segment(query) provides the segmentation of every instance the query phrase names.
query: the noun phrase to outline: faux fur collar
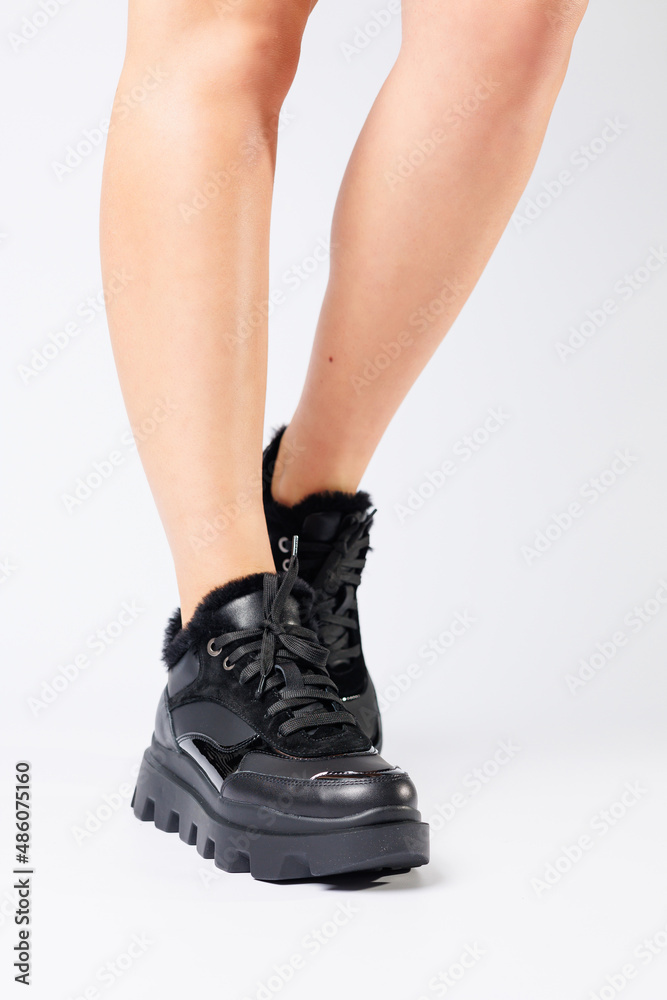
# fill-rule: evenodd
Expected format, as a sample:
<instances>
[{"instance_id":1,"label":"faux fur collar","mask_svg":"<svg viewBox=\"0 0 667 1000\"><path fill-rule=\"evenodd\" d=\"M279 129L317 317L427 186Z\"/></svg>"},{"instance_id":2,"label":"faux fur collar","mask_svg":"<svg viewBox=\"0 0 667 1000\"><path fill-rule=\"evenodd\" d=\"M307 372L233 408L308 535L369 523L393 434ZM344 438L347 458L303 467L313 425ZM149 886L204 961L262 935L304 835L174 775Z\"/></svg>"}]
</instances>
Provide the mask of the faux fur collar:
<instances>
[{"instance_id":1,"label":"faux fur collar","mask_svg":"<svg viewBox=\"0 0 667 1000\"><path fill-rule=\"evenodd\" d=\"M339 511L343 514L359 512L363 513L373 505L370 495L363 491L352 493L337 491L324 491L308 495L301 501L293 506L284 505L275 500L271 494L271 481L281 439L287 426L282 426L275 433L264 453L263 473L264 503L266 508L271 508L281 519L298 527L302 524L304 518L311 514L331 510Z\"/></svg>"},{"instance_id":2,"label":"faux fur collar","mask_svg":"<svg viewBox=\"0 0 667 1000\"><path fill-rule=\"evenodd\" d=\"M205 596L196 609L191 621L183 629L180 609L176 609L169 620L165 633L162 655L167 668L173 667L190 648L200 645L216 634L217 622L217 613L221 606L237 598L262 590L264 573L258 573L233 580L215 589ZM310 587L303 580L296 578L290 594L297 599L303 612L304 624L308 627L314 627L312 618L314 595ZM277 579L281 582L284 574L280 572Z\"/></svg>"}]
</instances>

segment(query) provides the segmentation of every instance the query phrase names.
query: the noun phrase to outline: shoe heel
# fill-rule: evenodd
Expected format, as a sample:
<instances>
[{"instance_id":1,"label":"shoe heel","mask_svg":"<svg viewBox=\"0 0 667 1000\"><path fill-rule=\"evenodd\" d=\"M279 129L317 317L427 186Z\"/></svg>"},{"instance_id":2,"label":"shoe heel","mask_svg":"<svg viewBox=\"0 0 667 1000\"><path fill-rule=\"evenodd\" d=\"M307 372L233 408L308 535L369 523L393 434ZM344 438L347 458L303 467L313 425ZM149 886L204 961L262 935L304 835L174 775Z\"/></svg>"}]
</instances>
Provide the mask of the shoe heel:
<instances>
[{"instance_id":1,"label":"shoe heel","mask_svg":"<svg viewBox=\"0 0 667 1000\"><path fill-rule=\"evenodd\" d=\"M152 757L148 749L142 760L131 805L135 816L141 821L153 822L156 828L166 832L177 833L183 842L196 848L197 852L205 859L214 859L216 866L231 872L246 872L250 870L249 857L227 843L228 833L221 824L210 817L197 799L179 783L177 777L172 779Z\"/></svg>"},{"instance_id":2,"label":"shoe heel","mask_svg":"<svg viewBox=\"0 0 667 1000\"><path fill-rule=\"evenodd\" d=\"M131 804L135 817L141 821L154 823L157 828L167 832L178 832L180 824L178 811L175 807L174 787L171 782L151 765L146 751L142 760Z\"/></svg>"}]
</instances>

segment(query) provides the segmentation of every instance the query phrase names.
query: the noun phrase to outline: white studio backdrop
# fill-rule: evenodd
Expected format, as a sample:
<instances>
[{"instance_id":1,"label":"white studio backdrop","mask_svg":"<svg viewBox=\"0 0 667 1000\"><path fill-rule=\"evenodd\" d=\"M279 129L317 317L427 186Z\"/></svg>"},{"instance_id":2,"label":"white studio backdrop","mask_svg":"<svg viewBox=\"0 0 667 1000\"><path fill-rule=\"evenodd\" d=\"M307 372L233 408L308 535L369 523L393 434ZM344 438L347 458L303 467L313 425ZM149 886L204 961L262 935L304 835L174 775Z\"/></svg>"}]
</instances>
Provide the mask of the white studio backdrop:
<instances>
[{"instance_id":1,"label":"white studio backdrop","mask_svg":"<svg viewBox=\"0 0 667 1000\"><path fill-rule=\"evenodd\" d=\"M193 851L130 816L129 794L165 677L159 656L164 622L178 600L169 552L130 436L101 307L96 219L104 148L96 135L109 112L124 50L125 4L71 0L20 43L15 36L40 7L34 0L9 0L3 9L0 71L5 143L0 220L4 365L1 369L3 498L0 555L4 627L0 863L0 963L12 997L24 995L14 983L13 794L15 760L31 760L34 785L33 997L50 1000L190 996L251 999L380 995L405 1000L446 996L492 1000L655 1000L667 987L665 646L667 642L667 397L665 393L667 277L665 8L653 0L592 0L534 175L484 277L454 328L395 419L364 479L379 511L361 600L366 652L385 709L386 753L413 773L432 832L432 864L361 891L355 882L272 885L218 872ZM320 0L306 32L300 69L286 101L279 141L270 286L285 293L272 315L266 432L290 417L298 396L327 272L326 242L337 188L356 136L399 47L400 19L383 0ZM110 475L75 505L66 499L114 451L122 456Z\"/></svg>"}]
</instances>

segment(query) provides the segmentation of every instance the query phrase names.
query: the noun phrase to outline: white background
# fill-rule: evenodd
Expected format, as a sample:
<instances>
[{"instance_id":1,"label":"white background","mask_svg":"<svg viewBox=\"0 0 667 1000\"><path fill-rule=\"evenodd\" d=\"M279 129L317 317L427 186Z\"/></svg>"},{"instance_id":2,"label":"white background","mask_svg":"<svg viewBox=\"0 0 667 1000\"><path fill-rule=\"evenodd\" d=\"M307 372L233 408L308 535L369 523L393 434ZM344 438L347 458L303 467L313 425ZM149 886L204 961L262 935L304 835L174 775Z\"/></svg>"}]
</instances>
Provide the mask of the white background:
<instances>
[{"instance_id":1,"label":"white background","mask_svg":"<svg viewBox=\"0 0 667 1000\"><path fill-rule=\"evenodd\" d=\"M0 976L12 980L13 761L27 757L34 771L34 997L61 1000L87 995L132 1000L160 996L264 997L377 996L407 1000L447 995L488 1000L586 1000L594 996L655 1000L667 987L665 655L667 606L651 600L667 577L666 342L667 266L625 302L613 286L667 240L664 36L667 13L655 0L592 0L539 162L518 212L568 167L575 181L520 232L512 222L470 303L388 431L364 481L379 510L361 603L367 659L385 701L385 755L409 769L419 786L424 816L432 822L431 865L363 888L363 881L277 885L220 873L179 841L133 819L125 794L147 741L164 676L159 657L164 622L178 600L169 554L136 453L121 443L128 429L102 313L27 383L19 372L101 287L97 245L97 210L103 154L101 145L59 181L52 165L108 114L124 52L124 4L73 0L16 53L7 37L38 4L13 0L5 4L1 34L5 153L0 220L4 362L0 376L4 489L0 542L4 620L0 867ZM324 264L295 292L282 279L326 237L338 183L361 123L398 49L397 17L361 51L343 53L383 0L321 0L307 29L300 71L284 106L292 119L280 136L271 285L289 292L272 317L267 431L289 417L297 399L326 275ZM415 512L401 520L396 509L498 406L509 416L502 428ZM565 362L555 348L611 295L621 308ZM118 447L125 461L71 514L61 498ZM565 679L621 629L628 641L573 694ZM524 548L577 499L583 514L528 565ZM569 158L600 135L609 116L627 127L585 172ZM419 649L445 631L458 612L476 619L463 637L429 664ZM100 656L87 646L90 635L114 622L124 601L142 611ZM594 503L581 496L582 486L609 468L618 448L633 457L627 469ZM593 846L546 890L536 882L584 834ZM43 709L33 706L74 657L87 651L90 663ZM98 970L125 953L135 933L152 942L119 978L98 979ZM442 979L468 945L485 954L448 993ZM637 798L606 832L598 814L617 803L627 783L638 783ZM521 748L501 768L490 763L502 739ZM272 976L296 954L303 963L284 986ZM638 972L626 986L604 983L630 961ZM625 616L648 602L648 620L635 630ZM482 789L471 795L470 771L486 767ZM634 951L647 938L657 941L651 962ZM104 822L81 841L81 831L99 809ZM469 796L458 809L446 809L456 792ZM410 663L422 672L405 684Z\"/></svg>"}]
</instances>

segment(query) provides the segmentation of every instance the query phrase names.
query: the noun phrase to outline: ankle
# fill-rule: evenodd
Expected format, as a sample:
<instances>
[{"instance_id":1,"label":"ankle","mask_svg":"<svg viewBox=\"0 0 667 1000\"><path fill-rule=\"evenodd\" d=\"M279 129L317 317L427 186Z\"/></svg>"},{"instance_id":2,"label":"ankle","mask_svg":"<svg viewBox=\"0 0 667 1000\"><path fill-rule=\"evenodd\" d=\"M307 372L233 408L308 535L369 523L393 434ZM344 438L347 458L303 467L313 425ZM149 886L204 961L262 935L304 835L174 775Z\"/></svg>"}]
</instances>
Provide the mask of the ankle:
<instances>
[{"instance_id":1,"label":"ankle","mask_svg":"<svg viewBox=\"0 0 667 1000\"><path fill-rule=\"evenodd\" d=\"M257 573L275 573L275 568L268 536L263 508L237 516L236 521L230 525L208 520L206 527L190 539L191 545L174 553L176 574L181 604L181 614L183 626L189 621L203 598L212 591L232 581Z\"/></svg>"},{"instance_id":2,"label":"ankle","mask_svg":"<svg viewBox=\"0 0 667 1000\"><path fill-rule=\"evenodd\" d=\"M223 572L218 569L209 573L201 573L191 578L179 578L178 584L181 603L181 620L183 626L187 625L201 601L212 591L233 581L259 573L275 573L276 569L272 558L252 560L245 560L237 565L229 563L225 566Z\"/></svg>"},{"instance_id":3,"label":"ankle","mask_svg":"<svg viewBox=\"0 0 667 1000\"><path fill-rule=\"evenodd\" d=\"M286 429L281 440L271 482L271 495L274 500L286 506L293 506L314 493L337 491L356 494L361 476L353 471L339 452L334 453L322 442L317 442L294 430L291 423Z\"/></svg>"}]
</instances>

